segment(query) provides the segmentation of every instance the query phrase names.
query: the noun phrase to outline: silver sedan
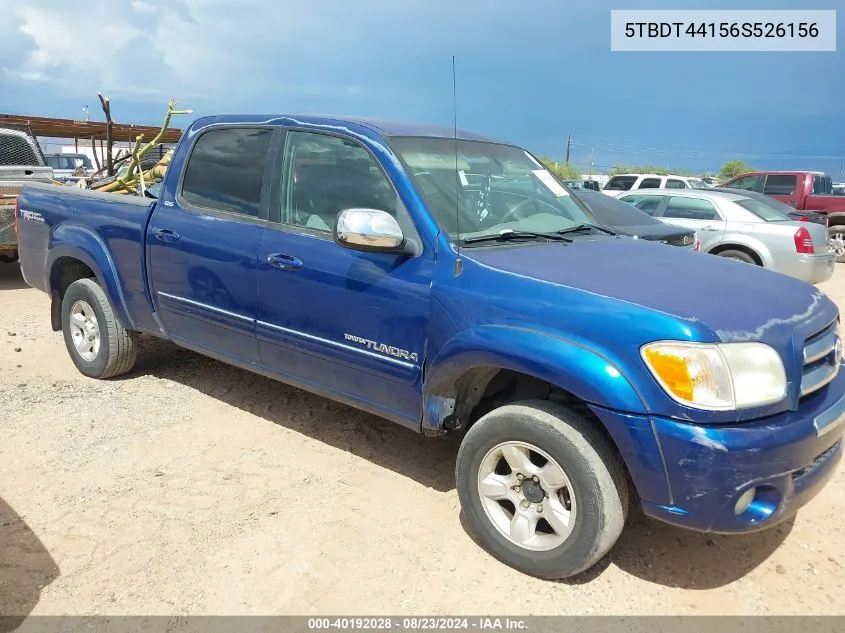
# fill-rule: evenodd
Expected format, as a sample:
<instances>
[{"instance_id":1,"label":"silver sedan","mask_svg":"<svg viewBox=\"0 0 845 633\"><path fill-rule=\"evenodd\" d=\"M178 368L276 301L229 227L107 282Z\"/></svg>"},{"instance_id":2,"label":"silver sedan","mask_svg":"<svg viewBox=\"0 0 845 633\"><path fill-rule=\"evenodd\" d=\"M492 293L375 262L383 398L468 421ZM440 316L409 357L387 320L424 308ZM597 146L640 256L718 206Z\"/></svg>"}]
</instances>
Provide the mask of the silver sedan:
<instances>
[{"instance_id":1,"label":"silver sedan","mask_svg":"<svg viewBox=\"0 0 845 633\"><path fill-rule=\"evenodd\" d=\"M706 190L651 189L624 194L616 198L633 205L663 222L695 230L701 245L701 251L761 266L815 284L825 281L834 273L835 257L830 249L827 230L819 224L794 220L758 200L736 193L715 192Z\"/></svg>"}]
</instances>

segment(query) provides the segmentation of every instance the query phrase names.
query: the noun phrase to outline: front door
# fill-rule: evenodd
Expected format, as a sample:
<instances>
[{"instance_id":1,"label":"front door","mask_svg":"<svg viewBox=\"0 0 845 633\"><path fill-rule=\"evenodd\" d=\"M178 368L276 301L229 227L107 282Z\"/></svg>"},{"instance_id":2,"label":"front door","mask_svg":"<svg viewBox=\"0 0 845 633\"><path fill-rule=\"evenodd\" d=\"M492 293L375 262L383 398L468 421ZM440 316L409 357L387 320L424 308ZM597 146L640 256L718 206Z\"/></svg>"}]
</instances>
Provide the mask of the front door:
<instances>
[{"instance_id":1,"label":"front door","mask_svg":"<svg viewBox=\"0 0 845 633\"><path fill-rule=\"evenodd\" d=\"M350 250L337 244L332 235L338 213L347 208L375 208L393 213L409 240L420 240L395 190L374 155L357 141L339 136L291 130L287 135L279 208L262 239L258 257L258 305L257 332L262 363L276 373L312 390L330 395L408 425L419 426L421 411L421 370L424 358L433 257L427 252L413 257Z\"/></svg>"},{"instance_id":2,"label":"front door","mask_svg":"<svg viewBox=\"0 0 845 633\"><path fill-rule=\"evenodd\" d=\"M670 196L668 201L659 218L667 224L678 225L695 231L701 243L701 250L706 252L721 239L726 229L726 223L710 200L702 198L682 196Z\"/></svg>"},{"instance_id":3,"label":"front door","mask_svg":"<svg viewBox=\"0 0 845 633\"><path fill-rule=\"evenodd\" d=\"M177 197L160 199L150 223L148 237L148 265L154 304L167 335L176 342L205 353L245 364L259 361L255 327L257 292L257 255L267 216L267 190L265 178L274 132L267 128L230 127L207 130L199 135L191 150Z\"/></svg>"}]
</instances>

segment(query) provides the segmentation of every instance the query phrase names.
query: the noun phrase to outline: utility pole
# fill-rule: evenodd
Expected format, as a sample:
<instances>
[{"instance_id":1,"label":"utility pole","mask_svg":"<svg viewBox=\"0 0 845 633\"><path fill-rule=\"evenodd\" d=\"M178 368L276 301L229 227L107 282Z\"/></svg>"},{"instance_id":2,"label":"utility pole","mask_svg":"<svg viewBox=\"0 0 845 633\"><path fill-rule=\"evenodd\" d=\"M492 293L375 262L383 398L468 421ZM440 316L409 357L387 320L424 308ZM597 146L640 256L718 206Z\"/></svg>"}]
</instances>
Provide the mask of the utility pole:
<instances>
[{"instance_id":1,"label":"utility pole","mask_svg":"<svg viewBox=\"0 0 845 633\"><path fill-rule=\"evenodd\" d=\"M566 157L565 162L568 164L570 161L570 157L571 137L571 133L568 135L568 139L566 149Z\"/></svg>"}]
</instances>

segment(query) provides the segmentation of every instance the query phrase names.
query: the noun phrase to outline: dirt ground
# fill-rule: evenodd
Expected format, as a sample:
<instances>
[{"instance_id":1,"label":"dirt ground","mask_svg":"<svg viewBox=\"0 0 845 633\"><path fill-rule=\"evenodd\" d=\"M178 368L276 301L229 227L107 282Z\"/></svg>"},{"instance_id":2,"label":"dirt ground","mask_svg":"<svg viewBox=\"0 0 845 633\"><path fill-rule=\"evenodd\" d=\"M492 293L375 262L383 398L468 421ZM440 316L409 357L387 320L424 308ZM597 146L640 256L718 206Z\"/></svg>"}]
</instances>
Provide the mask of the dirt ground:
<instances>
[{"instance_id":1,"label":"dirt ground","mask_svg":"<svg viewBox=\"0 0 845 633\"><path fill-rule=\"evenodd\" d=\"M845 476L841 467L832 483L790 523L753 536L710 536L676 529L635 514L620 542L600 565L575 581L551 582L528 578L497 562L475 544L463 528L454 483L453 466L458 444L451 440L426 440L400 427L275 382L165 345L147 348L137 369L126 378L103 382L86 379L73 368L60 334L50 331L48 297L24 285L16 265L0 265L0 614L478 614L845 614L845 527ZM845 309L845 264L822 288Z\"/></svg>"}]
</instances>

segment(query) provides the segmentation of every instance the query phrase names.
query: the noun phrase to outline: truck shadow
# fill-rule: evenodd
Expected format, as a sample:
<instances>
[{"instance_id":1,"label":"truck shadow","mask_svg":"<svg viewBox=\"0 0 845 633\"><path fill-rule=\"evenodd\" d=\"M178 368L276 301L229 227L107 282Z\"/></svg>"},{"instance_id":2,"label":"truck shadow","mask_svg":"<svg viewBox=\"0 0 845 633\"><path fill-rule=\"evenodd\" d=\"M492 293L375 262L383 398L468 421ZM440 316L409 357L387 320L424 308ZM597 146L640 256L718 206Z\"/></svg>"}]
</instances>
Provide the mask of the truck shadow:
<instances>
[{"instance_id":1,"label":"truck shadow","mask_svg":"<svg viewBox=\"0 0 845 633\"><path fill-rule=\"evenodd\" d=\"M177 348L165 341L143 340L136 369L126 378L143 374L177 382L234 407L374 463L440 492L445 492L454 488L454 466L459 443L451 439L428 439L401 426L347 406L244 370Z\"/></svg>"},{"instance_id":2,"label":"truck shadow","mask_svg":"<svg viewBox=\"0 0 845 633\"><path fill-rule=\"evenodd\" d=\"M24 280L21 274L20 266L16 263L6 263L0 262L0 291L7 290L14 290L25 289L29 287Z\"/></svg>"},{"instance_id":3,"label":"truck shadow","mask_svg":"<svg viewBox=\"0 0 845 633\"><path fill-rule=\"evenodd\" d=\"M440 492L448 492L455 488L454 468L459 442L456 438L441 440L425 438L396 424L267 378L215 361L156 339L144 340L136 369L127 378L143 373L182 384L227 404L374 463ZM611 565L643 580L669 587L702 590L727 585L743 577L760 565L779 547L791 529L791 521L757 534L728 536L703 534L677 528L647 518L638 507L632 507L627 526L620 539L608 555L594 567L580 575L561 582L578 585L588 583L597 578ZM477 542L461 513L460 522L469 536Z\"/></svg>"},{"instance_id":4,"label":"truck shadow","mask_svg":"<svg viewBox=\"0 0 845 633\"><path fill-rule=\"evenodd\" d=\"M728 585L744 577L766 561L782 544L793 528L794 518L759 533L731 535L707 534L675 527L646 517L638 506L631 511L626 528L616 545L603 562L605 567L612 564L629 574L643 580L668 587L695 590L713 589ZM577 578L569 580L574 584L589 583L591 571L596 575L601 571L597 569L588 571L583 579Z\"/></svg>"},{"instance_id":5,"label":"truck shadow","mask_svg":"<svg viewBox=\"0 0 845 633\"><path fill-rule=\"evenodd\" d=\"M644 581L668 587L692 590L704 590L723 587L741 579L767 560L782 543L792 529L795 519L790 519L770 530L748 535L725 535L705 534L674 527L646 517L639 508L632 507L625 530L611 551L593 567L578 575L558 582L568 585L584 585L594 581L612 566ZM465 516L461 511L460 522L465 532L480 547L484 547L471 532Z\"/></svg>"},{"instance_id":6,"label":"truck shadow","mask_svg":"<svg viewBox=\"0 0 845 633\"><path fill-rule=\"evenodd\" d=\"M8 633L16 629L31 612L40 599L42 589L48 585L59 576L60 570L45 547L25 522L4 500L0 497L0 633Z\"/></svg>"}]
</instances>

